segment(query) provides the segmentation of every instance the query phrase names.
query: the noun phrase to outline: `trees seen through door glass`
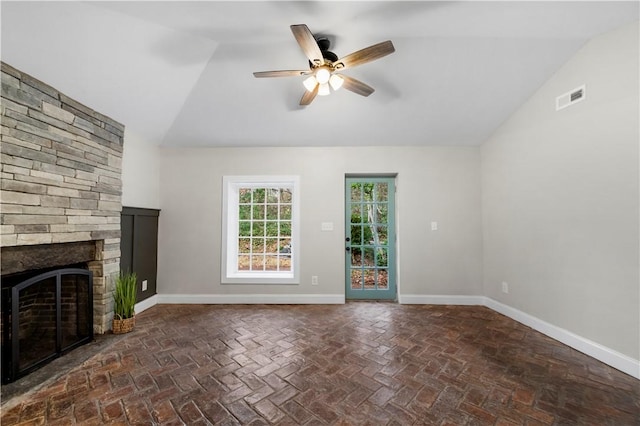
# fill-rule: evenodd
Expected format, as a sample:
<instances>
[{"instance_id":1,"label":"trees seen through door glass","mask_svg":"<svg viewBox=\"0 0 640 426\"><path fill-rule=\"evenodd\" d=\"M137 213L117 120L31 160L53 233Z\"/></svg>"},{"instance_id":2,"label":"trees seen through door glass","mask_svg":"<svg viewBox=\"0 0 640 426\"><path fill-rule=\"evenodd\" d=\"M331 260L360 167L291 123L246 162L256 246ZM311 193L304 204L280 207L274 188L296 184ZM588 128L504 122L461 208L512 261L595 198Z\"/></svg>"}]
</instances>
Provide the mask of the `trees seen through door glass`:
<instances>
[{"instance_id":1,"label":"trees seen through door glass","mask_svg":"<svg viewBox=\"0 0 640 426\"><path fill-rule=\"evenodd\" d=\"M350 224L351 232L350 236L351 256L351 289L388 289L388 182L357 182L351 184L350 191L351 217Z\"/></svg>"}]
</instances>

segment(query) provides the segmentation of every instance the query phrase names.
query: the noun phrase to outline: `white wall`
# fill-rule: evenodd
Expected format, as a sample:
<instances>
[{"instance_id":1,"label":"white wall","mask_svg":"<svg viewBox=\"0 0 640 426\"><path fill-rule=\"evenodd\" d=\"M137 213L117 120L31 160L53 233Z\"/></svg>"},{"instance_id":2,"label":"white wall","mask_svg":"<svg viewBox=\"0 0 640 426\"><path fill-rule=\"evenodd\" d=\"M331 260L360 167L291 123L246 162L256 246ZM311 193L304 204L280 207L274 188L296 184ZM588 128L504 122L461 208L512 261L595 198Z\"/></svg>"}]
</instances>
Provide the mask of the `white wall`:
<instances>
[{"instance_id":1,"label":"white wall","mask_svg":"<svg viewBox=\"0 0 640 426\"><path fill-rule=\"evenodd\" d=\"M495 300L633 358L640 359L639 229L639 66L638 23L592 39L526 102L481 148L483 225L484 294ZM586 83L587 99L561 111L555 111L555 97ZM509 294L502 293L500 289L503 280L509 284Z\"/></svg>"},{"instance_id":2,"label":"white wall","mask_svg":"<svg viewBox=\"0 0 640 426\"><path fill-rule=\"evenodd\" d=\"M160 205L160 193L159 189L160 181L160 150L157 144L145 140L129 129L125 127L122 173L123 188L122 201L123 206L132 207L159 209Z\"/></svg>"},{"instance_id":3,"label":"white wall","mask_svg":"<svg viewBox=\"0 0 640 426\"><path fill-rule=\"evenodd\" d=\"M283 294L319 294L344 295L344 179L346 173L397 173L400 293L430 295L480 295L482 291L481 274L481 236L479 148L401 147L370 148L243 148L161 149L161 207L158 293L162 295ZM292 174L301 176L301 285L220 285L222 175ZM321 232L321 222L334 222L334 232ZM439 221L439 231L432 232L429 228L430 221ZM319 286L310 286L311 275L319 276Z\"/></svg>"}]
</instances>

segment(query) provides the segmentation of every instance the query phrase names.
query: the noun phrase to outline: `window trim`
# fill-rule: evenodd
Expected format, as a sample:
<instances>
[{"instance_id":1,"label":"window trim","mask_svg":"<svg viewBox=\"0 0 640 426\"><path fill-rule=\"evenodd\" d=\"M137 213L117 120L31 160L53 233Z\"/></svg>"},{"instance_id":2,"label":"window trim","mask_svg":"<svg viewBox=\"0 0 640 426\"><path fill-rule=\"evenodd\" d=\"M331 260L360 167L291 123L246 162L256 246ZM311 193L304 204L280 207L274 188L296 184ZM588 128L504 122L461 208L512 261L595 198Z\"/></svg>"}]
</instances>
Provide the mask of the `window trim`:
<instances>
[{"instance_id":1,"label":"window trim","mask_svg":"<svg viewBox=\"0 0 640 426\"><path fill-rule=\"evenodd\" d=\"M300 178L296 175L268 175L234 176L223 176L222 234L221 243L221 284L300 284ZM258 188L271 187L287 187L292 189L291 245L293 248L291 254L291 271L237 271L238 247L238 217L239 191L240 187L254 187Z\"/></svg>"}]
</instances>

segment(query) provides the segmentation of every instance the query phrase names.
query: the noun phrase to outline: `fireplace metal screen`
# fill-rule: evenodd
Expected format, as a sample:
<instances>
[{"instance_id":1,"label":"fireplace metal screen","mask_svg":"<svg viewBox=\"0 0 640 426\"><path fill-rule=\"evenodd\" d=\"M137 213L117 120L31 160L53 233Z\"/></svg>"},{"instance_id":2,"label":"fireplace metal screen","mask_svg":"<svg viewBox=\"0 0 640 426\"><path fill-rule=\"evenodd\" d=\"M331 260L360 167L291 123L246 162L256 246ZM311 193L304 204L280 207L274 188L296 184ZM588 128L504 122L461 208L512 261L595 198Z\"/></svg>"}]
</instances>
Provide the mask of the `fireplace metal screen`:
<instances>
[{"instance_id":1,"label":"fireplace metal screen","mask_svg":"<svg viewBox=\"0 0 640 426\"><path fill-rule=\"evenodd\" d=\"M93 340L93 284L92 273L86 269L66 268L42 273L36 276L17 283L3 280L2 297L2 381L7 383L25 375L54 358L78 346Z\"/></svg>"}]
</instances>

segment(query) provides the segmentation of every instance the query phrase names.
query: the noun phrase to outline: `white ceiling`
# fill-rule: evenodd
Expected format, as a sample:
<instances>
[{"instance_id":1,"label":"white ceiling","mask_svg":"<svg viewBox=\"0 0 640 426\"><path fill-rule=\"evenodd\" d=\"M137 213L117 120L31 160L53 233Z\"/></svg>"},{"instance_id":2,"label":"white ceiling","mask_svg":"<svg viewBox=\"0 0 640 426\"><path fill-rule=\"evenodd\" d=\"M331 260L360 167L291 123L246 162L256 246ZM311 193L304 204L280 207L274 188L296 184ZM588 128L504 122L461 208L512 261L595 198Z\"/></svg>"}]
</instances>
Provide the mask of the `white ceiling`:
<instances>
[{"instance_id":1,"label":"white ceiling","mask_svg":"<svg viewBox=\"0 0 640 426\"><path fill-rule=\"evenodd\" d=\"M479 145L589 39L639 18L639 2L522 2L376 1L344 2L310 1L82 2L2 2L2 60L126 125L132 133L156 143L175 146ZM392 39L397 51L392 55L344 72L377 89L368 99L344 90L317 99L307 108L297 106L303 92L302 77L254 79L252 71L306 68L307 60L292 35L288 25L306 23L313 32L330 36L333 50L339 57L381 41Z\"/></svg>"}]
</instances>

